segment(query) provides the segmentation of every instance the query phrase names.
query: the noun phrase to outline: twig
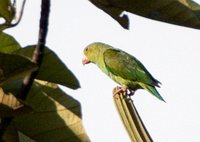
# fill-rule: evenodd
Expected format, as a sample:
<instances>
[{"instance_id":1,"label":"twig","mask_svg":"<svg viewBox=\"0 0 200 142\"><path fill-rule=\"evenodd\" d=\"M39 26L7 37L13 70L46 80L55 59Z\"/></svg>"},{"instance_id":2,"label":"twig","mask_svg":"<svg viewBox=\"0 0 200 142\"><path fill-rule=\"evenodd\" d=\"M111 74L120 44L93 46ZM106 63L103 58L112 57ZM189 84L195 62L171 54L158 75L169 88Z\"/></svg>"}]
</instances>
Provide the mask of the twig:
<instances>
[{"instance_id":1,"label":"twig","mask_svg":"<svg viewBox=\"0 0 200 142\"><path fill-rule=\"evenodd\" d=\"M12 27L13 27L19 24L22 18L23 14L26 1L27 0L24 0L21 7L21 11L20 11L18 20L13 24L10 25L9 28ZM16 3L14 0L14 5Z\"/></svg>"},{"instance_id":2,"label":"twig","mask_svg":"<svg viewBox=\"0 0 200 142\"><path fill-rule=\"evenodd\" d=\"M38 65L38 67L40 67L42 63L43 56L45 47L47 33L48 31L48 23L50 8L50 0L42 0L41 11L40 25L39 36L37 45L33 54L32 61ZM34 80L36 77L38 73L38 71L34 71L28 76L24 78L23 84L22 91L19 97L20 99L25 100L32 85Z\"/></svg>"}]
</instances>

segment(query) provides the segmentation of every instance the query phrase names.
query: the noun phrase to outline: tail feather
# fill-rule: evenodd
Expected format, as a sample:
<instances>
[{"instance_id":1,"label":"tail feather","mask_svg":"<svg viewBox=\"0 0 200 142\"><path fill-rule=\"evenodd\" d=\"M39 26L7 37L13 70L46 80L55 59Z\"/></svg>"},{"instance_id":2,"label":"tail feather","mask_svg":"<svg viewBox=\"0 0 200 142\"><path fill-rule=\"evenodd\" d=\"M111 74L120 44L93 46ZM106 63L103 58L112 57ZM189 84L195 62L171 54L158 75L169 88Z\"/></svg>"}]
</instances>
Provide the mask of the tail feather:
<instances>
[{"instance_id":1,"label":"tail feather","mask_svg":"<svg viewBox=\"0 0 200 142\"><path fill-rule=\"evenodd\" d=\"M160 87L161 83L161 82L156 79L153 78L154 82L152 84L155 86Z\"/></svg>"},{"instance_id":2,"label":"tail feather","mask_svg":"<svg viewBox=\"0 0 200 142\"><path fill-rule=\"evenodd\" d=\"M152 94L160 100L164 101L165 103L165 101L156 89L155 87L144 84L140 84L141 86Z\"/></svg>"}]
</instances>

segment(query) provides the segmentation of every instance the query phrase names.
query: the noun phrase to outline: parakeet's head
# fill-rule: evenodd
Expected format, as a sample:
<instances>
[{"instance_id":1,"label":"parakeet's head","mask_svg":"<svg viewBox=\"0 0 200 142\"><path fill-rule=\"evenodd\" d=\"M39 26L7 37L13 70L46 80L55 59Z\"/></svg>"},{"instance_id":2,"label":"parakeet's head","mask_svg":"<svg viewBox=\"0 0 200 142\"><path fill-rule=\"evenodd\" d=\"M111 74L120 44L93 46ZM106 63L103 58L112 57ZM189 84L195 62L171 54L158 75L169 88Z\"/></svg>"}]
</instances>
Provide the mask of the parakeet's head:
<instances>
[{"instance_id":1,"label":"parakeet's head","mask_svg":"<svg viewBox=\"0 0 200 142\"><path fill-rule=\"evenodd\" d=\"M83 52L84 52L84 55L82 61L83 65L87 64L91 62L96 64L101 57L102 57L105 50L109 48L110 48L110 46L103 43L97 42L90 44L85 48Z\"/></svg>"}]
</instances>

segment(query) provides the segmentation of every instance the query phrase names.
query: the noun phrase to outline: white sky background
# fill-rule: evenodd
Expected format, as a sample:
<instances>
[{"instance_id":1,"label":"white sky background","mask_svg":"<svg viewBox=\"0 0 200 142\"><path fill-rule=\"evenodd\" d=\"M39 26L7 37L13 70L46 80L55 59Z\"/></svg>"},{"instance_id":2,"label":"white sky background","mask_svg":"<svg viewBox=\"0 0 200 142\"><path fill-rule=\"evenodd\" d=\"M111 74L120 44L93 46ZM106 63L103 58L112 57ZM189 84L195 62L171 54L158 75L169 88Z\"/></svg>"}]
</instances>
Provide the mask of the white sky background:
<instances>
[{"instance_id":1,"label":"white sky background","mask_svg":"<svg viewBox=\"0 0 200 142\"><path fill-rule=\"evenodd\" d=\"M83 66L81 62L83 49L92 42L100 41L121 49L137 57L146 67L155 78L162 82L162 86L158 90L167 103L163 103L146 91L144 90L137 91L133 99L140 115L155 142L190 142L199 140L200 124L200 114L199 110L200 106L200 91L199 87L200 73L200 31L193 29L181 27L154 21L130 14L129 13L130 23L130 30L125 30L115 21L108 15L101 10L97 8L87 0L58 0L56 1L52 0L50 19L50 24L47 41L47 45L56 52L66 65L70 68L80 81L81 85L81 89L76 90L64 89L69 94L80 101L82 105L83 119L85 128L92 142L130 142L129 138L124 128L116 110L112 97L112 90L117 84L110 79L104 74L95 65L91 64ZM27 1L23 18L18 27L6 31L10 33L24 46L37 43L39 15L40 11L40 0Z\"/></svg>"}]
</instances>

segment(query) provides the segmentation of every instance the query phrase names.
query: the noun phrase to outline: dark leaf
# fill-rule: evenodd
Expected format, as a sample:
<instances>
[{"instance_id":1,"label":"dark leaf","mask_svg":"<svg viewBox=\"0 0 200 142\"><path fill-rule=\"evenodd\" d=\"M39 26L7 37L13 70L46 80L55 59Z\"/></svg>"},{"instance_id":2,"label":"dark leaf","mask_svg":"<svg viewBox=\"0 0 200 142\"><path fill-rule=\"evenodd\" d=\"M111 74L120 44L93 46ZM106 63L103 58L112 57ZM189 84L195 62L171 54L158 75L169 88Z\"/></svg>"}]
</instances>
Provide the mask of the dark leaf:
<instances>
[{"instance_id":1,"label":"dark leaf","mask_svg":"<svg viewBox=\"0 0 200 142\"><path fill-rule=\"evenodd\" d=\"M81 108L80 103L73 98L63 92L56 84L39 81L34 83L27 98L26 103L32 107L35 112L15 117L11 125L15 126L17 131L19 131L27 136L32 139L37 141L46 142L62 141L73 142L88 142L89 139L82 125L81 116Z\"/></svg>"},{"instance_id":2,"label":"dark leaf","mask_svg":"<svg viewBox=\"0 0 200 142\"><path fill-rule=\"evenodd\" d=\"M142 16L148 18L164 22L193 28L200 29L200 7L198 4L191 0L113 0L90 0L92 3L102 10L107 13L122 25L122 27L128 29L128 18L125 14L125 16L121 16L122 12L128 12Z\"/></svg>"},{"instance_id":3,"label":"dark leaf","mask_svg":"<svg viewBox=\"0 0 200 142\"><path fill-rule=\"evenodd\" d=\"M37 68L36 64L32 63L31 61L24 57L17 55L10 54L0 53L0 85L8 81L16 80L25 76L33 71L37 69Z\"/></svg>"},{"instance_id":4,"label":"dark leaf","mask_svg":"<svg viewBox=\"0 0 200 142\"><path fill-rule=\"evenodd\" d=\"M5 22L0 24L0 31L1 31L10 25L15 15L15 9L12 5L10 1L11 0L0 0L0 20L2 17L5 21Z\"/></svg>"},{"instance_id":5,"label":"dark leaf","mask_svg":"<svg viewBox=\"0 0 200 142\"><path fill-rule=\"evenodd\" d=\"M45 51L43 61L41 66L37 77L35 78L42 80L55 83L58 84L60 84L73 89L76 89L80 87L79 83L77 79L74 75L65 65L53 51L48 48L46 48ZM17 54L28 57L28 58L32 58L32 55L35 48L35 46L30 46L17 50L16 53Z\"/></svg>"},{"instance_id":6,"label":"dark leaf","mask_svg":"<svg viewBox=\"0 0 200 142\"><path fill-rule=\"evenodd\" d=\"M9 125L6 130L6 133L4 133L3 138L3 142L21 142L19 141L18 132L17 131L13 125Z\"/></svg>"},{"instance_id":7,"label":"dark leaf","mask_svg":"<svg viewBox=\"0 0 200 142\"><path fill-rule=\"evenodd\" d=\"M2 32L0 32L0 52L5 53L11 53L16 50L20 48L21 48L18 42L11 36Z\"/></svg>"},{"instance_id":8,"label":"dark leaf","mask_svg":"<svg viewBox=\"0 0 200 142\"><path fill-rule=\"evenodd\" d=\"M16 116L19 115L24 114L30 112L31 112L31 108L24 104L16 98L13 94L9 93L9 94L4 93L3 89L1 87L0 89L0 116L1 118L6 117Z\"/></svg>"}]
</instances>

